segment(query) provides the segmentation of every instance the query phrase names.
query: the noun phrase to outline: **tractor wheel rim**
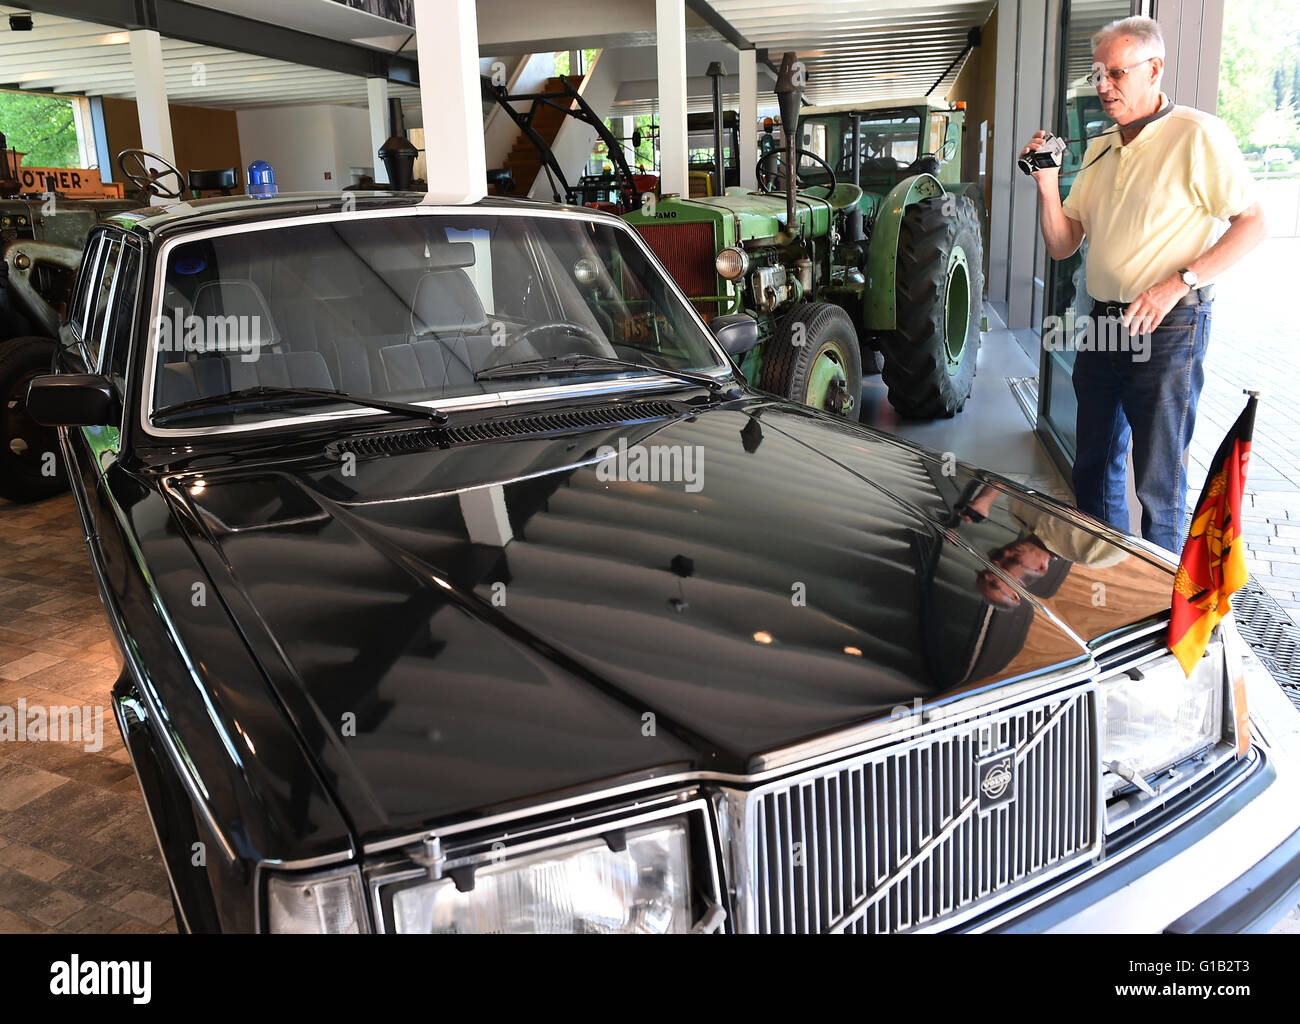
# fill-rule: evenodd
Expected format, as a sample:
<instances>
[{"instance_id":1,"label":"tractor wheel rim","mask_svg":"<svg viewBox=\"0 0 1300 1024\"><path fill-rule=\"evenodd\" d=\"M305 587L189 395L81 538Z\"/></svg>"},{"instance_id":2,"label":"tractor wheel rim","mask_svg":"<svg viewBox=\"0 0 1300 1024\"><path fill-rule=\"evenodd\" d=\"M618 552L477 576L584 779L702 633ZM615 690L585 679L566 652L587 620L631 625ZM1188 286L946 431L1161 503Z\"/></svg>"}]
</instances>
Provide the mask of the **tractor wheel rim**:
<instances>
[{"instance_id":1,"label":"tractor wheel rim","mask_svg":"<svg viewBox=\"0 0 1300 1024\"><path fill-rule=\"evenodd\" d=\"M953 374L959 369L966 346L971 320L970 308L971 294L969 262L963 249L958 245L951 251L946 278L944 320L944 350L948 373Z\"/></svg>"},{"instance_id":2,"label":"tractor wheel rim","mask_svg":"<svg viewBox=\"0 0 1300 1024\"><path fill-rule=\"evenodd\" d=\"M0 408L0 441L9 455L20 460L24 466L37 464L49 446L46 436L47 429L35 423L26 413L26 391L30 382L48 371L33 370L20 377L7 395L0 396L4 406Z\"/></svg>"},{"instance_id":3,"label":"tractor wheel rim","mask_svg":"<svg viewBox=\"0 0 1300 1024\"><path fill-rule=\"evenodd\" d=\"M847 379L843 361L837 348L827 344L816 353L805 394L805 405L843 415L853 408L853 396L848 394Z\"/></svg>"}]
</instances>

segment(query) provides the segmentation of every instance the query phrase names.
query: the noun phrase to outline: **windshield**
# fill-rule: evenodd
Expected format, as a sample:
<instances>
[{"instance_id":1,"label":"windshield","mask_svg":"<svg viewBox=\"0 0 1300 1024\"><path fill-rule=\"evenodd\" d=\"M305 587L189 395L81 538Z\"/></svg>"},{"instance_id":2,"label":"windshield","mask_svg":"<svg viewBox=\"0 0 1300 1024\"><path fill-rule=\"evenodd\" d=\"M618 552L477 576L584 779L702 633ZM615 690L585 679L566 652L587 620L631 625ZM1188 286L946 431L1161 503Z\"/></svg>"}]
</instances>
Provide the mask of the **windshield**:
<instances>
[{"instance_id":1,"label":"windshield","mask_svg":"<svg viewBox=\"0 0 1300 1024\"><path fill-rule=\"evenodd\" d=\"M866 111L860 115L859 151L864 171L868 173L877 168L887 168L892 171L899 165L910 164L920 156L921 120L919 113L907 110ZM821 157L842 176L852 173L852 141L851 122L848 113L805 118L800 124L801 147L809 150Z\"/></svg>"},{"instance_id":2,"label":"windshield","mask_svg":"<svg viewBox=\"0 0 1300 1024\"><path fill-rule=\"evenodd\" d=\"M557 356L599 356L678 370L724 371L702 328L624 228L577 217L516 216L473 213L369 217L353 214L316 223L285 225L206 237L175 245L167 255L161 310L152 329L153 414L165 423L167 407L233 394L229 404L202 402L201 414L186 416L185 426L247 424L356 410L356 406L323 395L311 404L281 408L240 400L250 388L301 388L339 391L352 396L441 405L457 398L616 377L646 376L649 371L591 361L555 370ZM482 374L482 370L539 360L537 374Z\"/></svg>"}]
</instances>

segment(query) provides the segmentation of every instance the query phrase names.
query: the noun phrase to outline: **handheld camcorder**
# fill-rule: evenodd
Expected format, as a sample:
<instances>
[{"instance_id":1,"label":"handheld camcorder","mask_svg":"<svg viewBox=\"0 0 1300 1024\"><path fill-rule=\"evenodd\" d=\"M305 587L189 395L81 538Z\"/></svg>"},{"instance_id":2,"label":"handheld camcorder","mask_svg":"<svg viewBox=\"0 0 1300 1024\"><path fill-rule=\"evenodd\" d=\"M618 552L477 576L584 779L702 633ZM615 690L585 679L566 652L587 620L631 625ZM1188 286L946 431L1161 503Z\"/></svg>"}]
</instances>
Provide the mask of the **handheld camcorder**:
<instances>
[{"instance_id":1,"label":"handheld camcorder","mask_svg":"<svg viewBox=\"0 0 1300 1024\"><path fill-rule=\"evenodd\" d=\"M1061 138L1048 132L1043 147L1019 159L1018 164L1023 173L1031 176L1041 170L1051 167L1058 167L1062 166L1064 154L1067 150L1067 143Z\"/></svg>"}]
</instances>

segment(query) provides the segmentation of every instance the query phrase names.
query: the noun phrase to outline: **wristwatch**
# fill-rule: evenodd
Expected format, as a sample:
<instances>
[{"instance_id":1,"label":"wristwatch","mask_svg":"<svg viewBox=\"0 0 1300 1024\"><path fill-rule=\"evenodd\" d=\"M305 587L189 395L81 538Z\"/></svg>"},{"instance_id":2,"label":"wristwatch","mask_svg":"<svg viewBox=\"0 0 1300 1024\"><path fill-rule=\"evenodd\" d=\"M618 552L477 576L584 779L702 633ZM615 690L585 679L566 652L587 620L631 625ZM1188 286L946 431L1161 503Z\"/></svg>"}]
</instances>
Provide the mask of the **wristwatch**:
<instances>
[{"instance_id":1,"label":"wristwatch","mask_svg":"<svg viewBox=\"0 0 1300 1024\"><path fill-rule=\"evenodd\" d=\"M1193 291L1198 287L1199 277L1195 272L1189 269L1181 269L1179 273L1183 282Z\"/></svg>"}]
</instances>

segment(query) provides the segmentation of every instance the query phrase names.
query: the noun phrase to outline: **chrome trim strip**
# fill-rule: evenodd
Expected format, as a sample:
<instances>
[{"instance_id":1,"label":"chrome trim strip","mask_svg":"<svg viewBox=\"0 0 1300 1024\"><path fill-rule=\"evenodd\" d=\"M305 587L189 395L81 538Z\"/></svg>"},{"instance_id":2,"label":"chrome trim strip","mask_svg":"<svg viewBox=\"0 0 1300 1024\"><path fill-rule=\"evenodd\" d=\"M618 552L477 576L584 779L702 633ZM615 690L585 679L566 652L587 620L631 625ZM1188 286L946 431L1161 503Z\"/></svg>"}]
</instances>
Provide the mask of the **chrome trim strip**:
<instances>
[{"instance_id":1,"label":"chrome trim strip","mask_svg":"<svg viewBox=\"0 0 1300 1024\"><path fill-rule=\"evenodd\" d=\"M204 239L292 226L347 220L419 216L465 217L470 216L585 220L616 228L632 239L660 273L688 319L693 319L710 351L723 369L720 374L710 374L719 382L733 377L732 363L693 304L662 266L640 234L620 219L593 212L588 214L569 208L486 208L422 205L387 209L329 213L259 220L177 234L164 240L157 253L153 283L154 298L146 324L153 324L161 314L167 258L174 246ZM286 416L269 422L188 429L157 427L152 424L157 361L151 340L146 338L144 376L139 425L145 436L157 438L197 437L279 429L375 414L373 410L357 409L310 416ZM624 387L609 388L609 382L597 382L593 390L583 390L584 385L523 388L514 391L414 403L444 409L460 409L514 405L613 390L628 390ZM675 377L649 377L645 387L688 386Z\"/></svg>"}]
</instances>

